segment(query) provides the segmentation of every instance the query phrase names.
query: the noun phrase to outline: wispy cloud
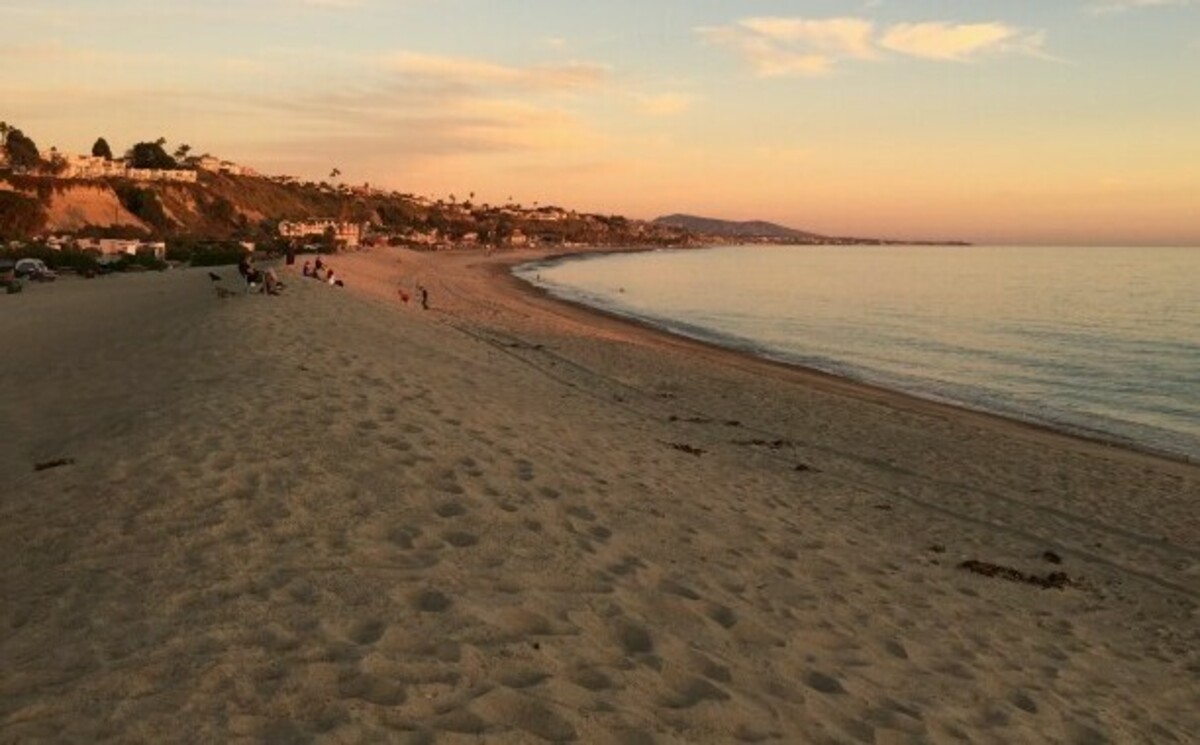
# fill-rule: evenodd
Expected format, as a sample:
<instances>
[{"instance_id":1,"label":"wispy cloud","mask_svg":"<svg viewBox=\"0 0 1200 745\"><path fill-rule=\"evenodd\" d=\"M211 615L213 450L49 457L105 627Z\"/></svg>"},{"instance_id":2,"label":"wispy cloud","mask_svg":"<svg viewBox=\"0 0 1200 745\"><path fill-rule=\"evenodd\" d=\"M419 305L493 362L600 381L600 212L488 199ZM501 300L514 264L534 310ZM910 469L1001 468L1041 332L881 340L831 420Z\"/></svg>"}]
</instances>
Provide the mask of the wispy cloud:
<instances>
[{"instance_id":1,"label":"wispy cloud","mask_svg":"<svg viewBox=\"0 0 1200 745\"><path fill-rule=\"evenodd\" d=\"M1123 13L1128 11L1151 8L1176 7L1192 5L1192 0L1095 0L1087 7L1093 14L1108 14Z\"/></svg>"},{"instance_id":2,"label":"wispy cloud","mask_svg":"<svg viewBox=\"0 0 1200 745\"><path fill-rule=\"evenodd\" d=\"M697 33L709 42L732 50L744 59L759 76L823 75L845 60L883 60L891 54L947 61L967 61L986 54L1015 53L1043 56L1044 33L1024 30L1001 22L966 24L943 22L900 23L878 29L872 20L852 17L817 19L777 17L755 17L741 20L732 25L697 28Z\"/></svg>"},{"instance_id":3,"label":"wispy cloud","mask_svg":"<svg viewBox=\"0 0 1200 745\"><path fill-rule=\"evenodd\" d=\"M895 52L928 59L959 61L986 52L1020 51L1037 53L1043 45L1043 35L1036 33L1027 33L1002 23L954 24L939 22L915 23L904 23L890 27L878 41L881 47Z\"/></svg>"},{"instance_id":4,"label":"wispy cloud","mask_svg":"<svg viewBox=\"0 0 1200 745\"><path fill-rule=\"evenodd\" d=\"M542 91L567 90L594 87L604 82L608 76L608 70L600 65L589 63L517 67L471 58L423 54L405 51L383 56L379 63L388 70L408 76L416 80L432 81L447 85L463 87L492 86Z\"/></svg>"},{"instance_id":5,"label":"wispy cloud","mask_svg":"<svg viewBox=\"0 0 1200 745\"><path fill-rule=\"evenodd\" d=\"M863 19L848 17L814 20L799 18L758 17L741 20L740 26L749 31L776 42L800 45L819 53L837 57L846 57L864 59L874 58L876 54L872 39L874 28L872 22Z\"/></svg>"}]
</instances>

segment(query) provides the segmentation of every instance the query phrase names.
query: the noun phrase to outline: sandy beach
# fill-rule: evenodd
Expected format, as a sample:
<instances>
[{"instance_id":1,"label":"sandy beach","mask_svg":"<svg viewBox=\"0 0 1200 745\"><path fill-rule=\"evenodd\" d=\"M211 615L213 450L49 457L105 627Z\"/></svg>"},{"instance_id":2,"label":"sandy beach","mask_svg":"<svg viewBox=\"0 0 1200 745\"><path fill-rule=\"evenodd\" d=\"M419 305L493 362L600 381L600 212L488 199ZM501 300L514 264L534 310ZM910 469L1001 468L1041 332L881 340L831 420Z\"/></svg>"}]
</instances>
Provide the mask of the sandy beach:
<instances>
[{"instance_id":1,"label":"sandy beach","mask_svg":"<svg viewBox=\"0 0 1200 745\"><path fill-rule=\"evenodd\" d=\"M1200 467L736 355L543 298L508 275L508 265L540 254L425 254L385 248L331 259L345 291L283 271L285 294L218 297L205 269L64 281L1 297L0 540L0 742L362 742L459 743L933 742L1192 743L1200 724ZM427 312L411 296L418 282L430 290ZM220 285L237 288L231 266Z\"/></svg>"}]
</instances>

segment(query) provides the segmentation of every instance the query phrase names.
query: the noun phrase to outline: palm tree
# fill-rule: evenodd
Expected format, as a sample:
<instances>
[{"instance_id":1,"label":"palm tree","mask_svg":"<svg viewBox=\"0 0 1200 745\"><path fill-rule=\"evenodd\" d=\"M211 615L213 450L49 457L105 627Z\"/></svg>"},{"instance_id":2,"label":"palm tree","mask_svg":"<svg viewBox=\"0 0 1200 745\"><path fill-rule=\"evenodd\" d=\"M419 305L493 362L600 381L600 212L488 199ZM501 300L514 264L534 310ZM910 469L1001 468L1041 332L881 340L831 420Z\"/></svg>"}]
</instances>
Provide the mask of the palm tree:
<instances>
[{"instance_id":1,"label":"palm tree","mask_svg":"<svg viewBox=\"0 0 1200 745\"><path fill-rule=\"evenodd\" d=\"M343 173L335 166L330 173L330 179L336 179Z\"/></svg>"}]
</instances>

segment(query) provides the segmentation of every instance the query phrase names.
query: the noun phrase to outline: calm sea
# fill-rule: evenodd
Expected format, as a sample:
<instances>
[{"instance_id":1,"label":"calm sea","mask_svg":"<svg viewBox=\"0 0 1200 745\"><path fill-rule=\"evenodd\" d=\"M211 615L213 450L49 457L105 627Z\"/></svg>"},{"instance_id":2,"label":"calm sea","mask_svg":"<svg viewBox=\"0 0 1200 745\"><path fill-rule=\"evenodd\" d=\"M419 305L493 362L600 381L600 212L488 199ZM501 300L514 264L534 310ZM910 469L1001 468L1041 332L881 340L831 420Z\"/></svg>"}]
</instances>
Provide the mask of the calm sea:
<instances>
[{"instance_id":1,"label":"calm sea","mask_svg":"<svg viewBox=\"0 0 1200 745\"><path fill-rule=\"evenodd\" d=\"M970 407L1115 441L1127 442L1200 460L1200 248L941 247L779 247L745 246L581 257L520 267L516 274L560 297L640 319L668 330L767 357Z\"/></svg>"}]
</instances>

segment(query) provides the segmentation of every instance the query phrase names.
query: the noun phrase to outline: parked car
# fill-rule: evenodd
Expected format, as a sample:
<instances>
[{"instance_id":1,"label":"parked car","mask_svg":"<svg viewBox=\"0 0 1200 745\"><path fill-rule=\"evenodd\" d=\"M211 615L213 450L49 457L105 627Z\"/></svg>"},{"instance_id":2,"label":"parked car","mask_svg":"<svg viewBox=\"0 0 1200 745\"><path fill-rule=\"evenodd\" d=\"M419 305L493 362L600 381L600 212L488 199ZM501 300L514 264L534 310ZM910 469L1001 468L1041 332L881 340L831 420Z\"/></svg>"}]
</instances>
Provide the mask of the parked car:
<instances>
[{"instance_id":1,"label":"parked car","mask_svg":"<svg viewBox=\"0 0 1200 745\"><path fill-rule=\"evenodd\" d=\"M17 277L22 278L26 278L39 281L52 281L58 277L57 273L47 267L45 263L40 259L34 258L23 258L16 262L14 270Z\"/></svg>"}]
</instances>

